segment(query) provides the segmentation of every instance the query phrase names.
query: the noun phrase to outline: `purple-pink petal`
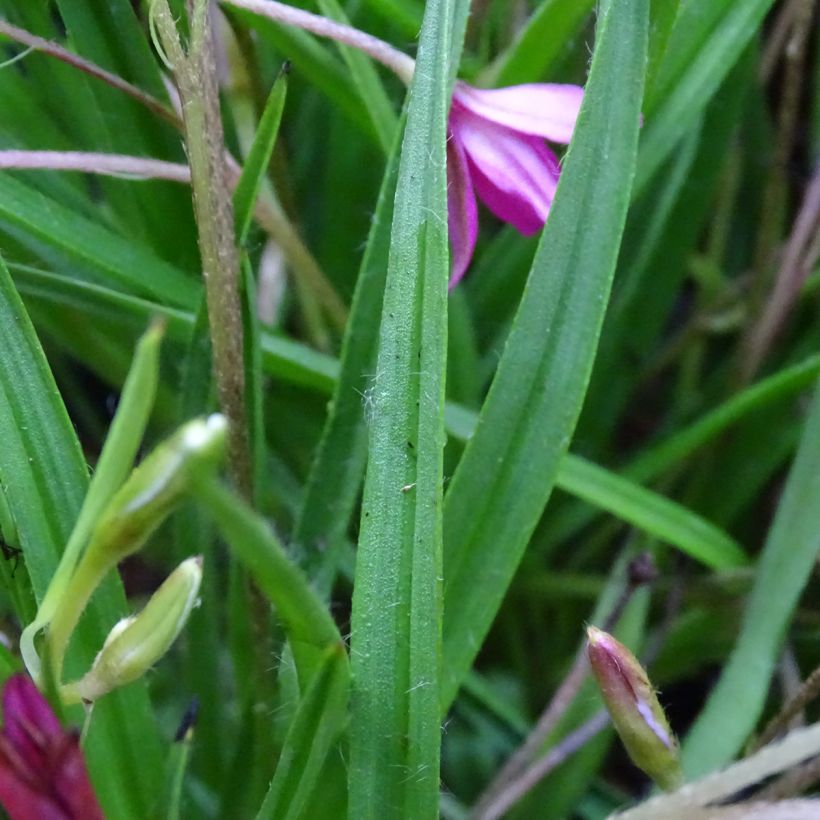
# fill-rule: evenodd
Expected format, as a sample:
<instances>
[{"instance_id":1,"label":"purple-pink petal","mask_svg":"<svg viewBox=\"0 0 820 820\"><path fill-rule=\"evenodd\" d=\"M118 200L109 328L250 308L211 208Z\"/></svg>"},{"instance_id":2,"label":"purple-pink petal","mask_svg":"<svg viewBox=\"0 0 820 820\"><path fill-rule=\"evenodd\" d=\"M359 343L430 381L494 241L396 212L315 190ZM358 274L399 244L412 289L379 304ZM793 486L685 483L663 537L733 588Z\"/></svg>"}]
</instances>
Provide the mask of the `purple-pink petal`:
<instances>
[{"instance_id":1,"label":"purple-pink petal","mask_svg":"<svg viewBox=\"0 0 820 820\"><path fill-rule=\"evenodd\" d=\"M0 734L0 802L12 820L103 820L103 814L90 783L77 734L63 729L50 707L31 679L23 675L15 675L8 680L3 691L3 728Z\"/></svg>"},{"instance_id":2,"label":"purple-pink petal","mask_svg":"<svg viewBox=\"0 0 820 820\"><path fill-rule=\"evenodd\" d=\"M454 287L464 275L471 261L475 246L478 230L477 204L466 156L462 145L458 140L451 137L447 144L447 173L448 223L451 252L451 265L450 288Z\"/></svg>"},{"instance_id":3,"label":"purple-pink petal","mask_svg":"<svg viewBox=\"0 0 820 820\"><path fill-rule=\"evenodd\" d=\"M541 139L519 133L479 118L471 112L453 108L450 117L450 126L455 139L463 148L467 158L474 187L479 197L497 217L511 224L524 235L529 235L539 230L545 222L556 188L560 170L557 158Z\"/></svg>"},{"instance_id":4,"label":"purple-pink petal","mask_svg":"<svg viewBox=\"0 0 820 820\"><path fill-rule=\"evenodd\" d=\"M540 137L568 145L573 132L584 93L580 86L565 84L527 84L495 89L477 89L459 81L454 91L453 108L460 106L486 120L522 133Z\"/></svg>"}]
</instances>

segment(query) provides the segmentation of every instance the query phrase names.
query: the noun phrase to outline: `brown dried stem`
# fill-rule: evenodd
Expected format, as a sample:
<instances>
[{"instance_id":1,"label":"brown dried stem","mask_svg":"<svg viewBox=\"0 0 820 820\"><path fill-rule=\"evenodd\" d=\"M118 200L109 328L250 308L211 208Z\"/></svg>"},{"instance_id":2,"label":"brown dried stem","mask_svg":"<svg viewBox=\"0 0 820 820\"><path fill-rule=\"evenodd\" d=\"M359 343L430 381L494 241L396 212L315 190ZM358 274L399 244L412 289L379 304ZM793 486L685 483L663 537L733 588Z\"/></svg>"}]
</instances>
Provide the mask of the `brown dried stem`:
<instances>
[{"instance_id":1,"label":"brown dried stem","mask_svg":"<svg viewBox=\"0 0 820 820\"><path fill-rule=\"evenodd\" d=\"M780 711L767 725L764 730L752 745L749 752L753 753L769 743L776 737L787 729L791 720L797 715L804 710L806 706L820 695L820 666L807 677L796 694L783 706Z\"/></svg>"},{"instance_id":2,"label":"brown dried stem","mask_svg":"<svg viewBox=\"0 0 820 820\"><path fill-rule=\"evenodd\" d=\"M785 61L772 162L763 196L762 213L757 235L753 276L750 287L749 299L751 314L756 317L764 312L772 282L770 268L774 259L786 203L786 170L795 144L800 112L800 99L805 80L805 65L815 0L799 0L792 22L791 34L783 52ZM751 325L741 344L740 378L744 384L753 377L762 355L757 341L758 321Z\"/></svg>"}]
</instances>

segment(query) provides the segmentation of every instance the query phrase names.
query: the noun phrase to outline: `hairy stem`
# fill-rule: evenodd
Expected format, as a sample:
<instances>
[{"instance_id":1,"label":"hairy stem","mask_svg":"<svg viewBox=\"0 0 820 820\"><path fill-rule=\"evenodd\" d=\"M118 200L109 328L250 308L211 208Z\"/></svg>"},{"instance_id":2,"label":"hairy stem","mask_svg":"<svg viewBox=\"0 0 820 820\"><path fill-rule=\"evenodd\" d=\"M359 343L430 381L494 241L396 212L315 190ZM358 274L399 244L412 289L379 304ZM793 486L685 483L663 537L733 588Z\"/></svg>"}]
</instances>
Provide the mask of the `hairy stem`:
<instances>
[{"instance_id":1,"label":"hairy stem","mask_svg":"<svg viewBox=\"0 0 820 820\"><path fill-rule=\"evenodd\" d=\"M167 0L154 0L152 14L165 56L174 73L180 95L200 253L203 271L213 352L213 369L220 405L229 421L229 464L234 482L244 496L250 499L252 471L246 408L239 267L239 257L234 236L234 219L212 48L206 3L200 0L195 3L191 23L191 39L187 55L183 50Z\"/></svg>"}]
</instances>

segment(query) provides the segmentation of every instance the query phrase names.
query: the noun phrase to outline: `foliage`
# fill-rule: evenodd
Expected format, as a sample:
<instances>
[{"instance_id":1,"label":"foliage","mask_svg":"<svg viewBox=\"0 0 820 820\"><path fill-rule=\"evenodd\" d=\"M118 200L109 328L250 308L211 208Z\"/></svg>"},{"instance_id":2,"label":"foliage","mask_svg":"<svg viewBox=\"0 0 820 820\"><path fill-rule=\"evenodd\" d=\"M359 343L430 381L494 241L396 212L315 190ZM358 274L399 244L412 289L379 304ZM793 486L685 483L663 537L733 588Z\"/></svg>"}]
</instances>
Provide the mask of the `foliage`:
<instances>
[{"instance_id":1,"label":"foliage","mask_svg":"<svg viewBox=\"0 0 820 820\"><path fill-rule=\"evenodd\" d=\"M820 213L820 46L816 4L803 0L513 0L482 3L409 0L320 1L300 8L378 37L417 59L410 86L361 50L254 13L252 0L225 0L211 21L215 61L203 60L203 0L0 0L0 492L0 678L7 679L61 631L50 623L57 597L129 475L134 461L193 418L221 410L233 420L228 463L220 479L198 468L138 538L148 543L106 578L84 609L64 662L69 680L81 679L117 619L142 607L173 568L194 554L204 556L199 606L153 671L95 703L82 743L91 780L108 817L404 818L602 817L646 796L647 785L597 715L601 703L577 658L588 623L616 633L645 666L681 742L684 775L692 779L732 762L819 663L815 567L820 546L820 398L808 401L820 371L817 301ZM448 292L449 105L456 79L483 87L545 82L585 85L584 99L544 229L530 240L481 208L476 252L465 278ZM71 152L115 155L140 162L107 172ZM186 107L184 122L174 109L174 24ZM214 129L215 94L199 81L217 66L222 127ZM49 690L49 665L29 671ZM64 705L64 720L80 723L81 709Z\"/></svg>"}]
</instances>

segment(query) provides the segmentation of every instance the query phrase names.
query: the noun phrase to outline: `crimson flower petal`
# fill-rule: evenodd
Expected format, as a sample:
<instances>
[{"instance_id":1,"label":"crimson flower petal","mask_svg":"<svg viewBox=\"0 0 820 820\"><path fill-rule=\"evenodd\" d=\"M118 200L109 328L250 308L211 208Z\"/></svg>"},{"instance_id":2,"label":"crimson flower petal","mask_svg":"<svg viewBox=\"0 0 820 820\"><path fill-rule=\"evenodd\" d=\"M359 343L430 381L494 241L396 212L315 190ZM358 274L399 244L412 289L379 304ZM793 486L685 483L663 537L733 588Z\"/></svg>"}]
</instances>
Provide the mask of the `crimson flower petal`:
<instances>
[{"instance_id":1,"label":"crimson flower petal","mask_svg":"<svg viewBox=\"0 0 820 820\"><path fill-rule=\"evenodd\" d=\"M557 158L540 138L519 133L479 118L469 112L453 108L450 118L450 125L456 141L460 142L468 159L474 186L479 197L497 217L511 224L525 236L539 231L546 220L556 187L560 171Z\"/></svg>"},{"instance_id":2,"label":"crimson flower petal","mask_svg":"<svg viewBox=\"0 0 820 820\"><path fill-rule=\"evenodd\" d=\"M457 139L449 138L447 145L448 221L449 235L452 251L450 288L454 287L464 275L471 261L477 238L478 226L477 203L466 156L462 145Z\"/></svg>"},{"instance_id":3,"label":"crimson flower petal","mask_svg":"<svg viewBox=\"0 0 820 820\"><path fill-rule=\"evenodd\" d=\"M4 728L0 735L0 801L12 820L102 820L103 815L89 780L77 735L63 729L47 702L30 679L23 675L15 675L7 681L3 693Z\"/></svg>"},{"instance_id":4,"label":"crimson flower petal","mask_svg":"<svg viewBox=\"0 0 820 820\"><path fill-rule=\"evenodd\" d=\"M459 81L454 92L454 105L459 105L479 117L518 132L547 139L568 145L573 132L584 93L581 86L566 84L527 84L495 89L477 89Z\"/></svg>"}]
</instances>

